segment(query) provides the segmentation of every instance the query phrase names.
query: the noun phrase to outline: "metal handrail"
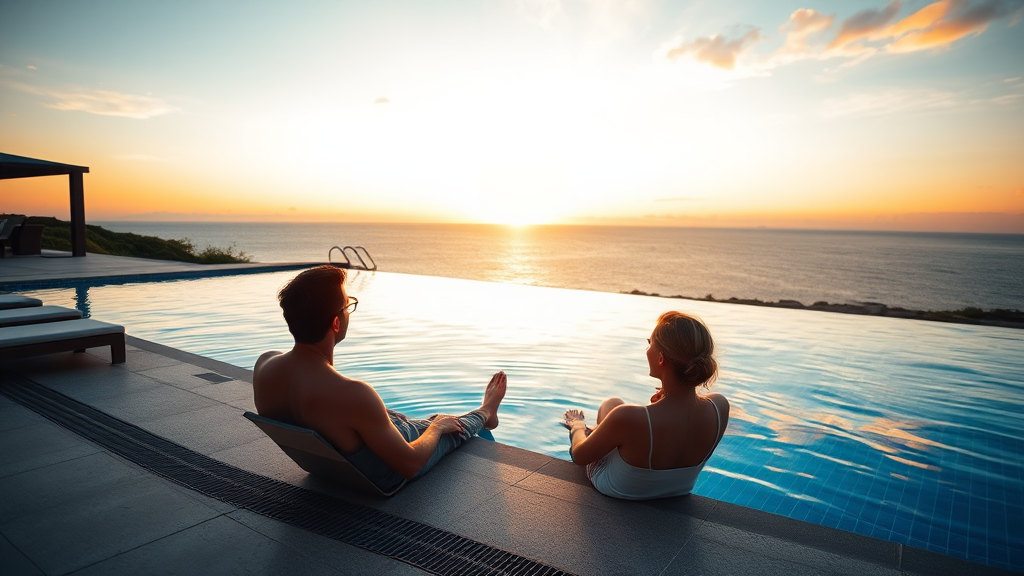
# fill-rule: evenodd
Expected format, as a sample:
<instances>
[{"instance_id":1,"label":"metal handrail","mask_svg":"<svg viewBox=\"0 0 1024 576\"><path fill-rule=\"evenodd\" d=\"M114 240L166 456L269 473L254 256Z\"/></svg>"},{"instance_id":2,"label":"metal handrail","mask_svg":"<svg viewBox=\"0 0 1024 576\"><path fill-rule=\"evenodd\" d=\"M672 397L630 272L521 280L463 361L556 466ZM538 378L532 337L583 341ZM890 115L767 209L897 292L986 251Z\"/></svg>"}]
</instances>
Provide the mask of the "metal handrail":
<instances>
[{"instance_id":1,"label":"metal handrail","mask_svg":"<svg viewBox=\"0 0 1024 576\"><path fill-rule=\"evenodd\" d=\"M338 250L345 259L345 267L366 270L377 270L377 265L366 249L361 246L346 246L342 247L338 246L334 246L329 251L329 263L334 264L333 259L333 254L334 250ZM359 249L363 252L372 265L372 267L367 265L366 262L360 254ZM358 262L356 265L349 257L348 252L350 249Z\"/></svg>"},{"instance_id":2,"label":"metal handrail","mask_svg":"<svg viewBox=\"0 0 1024 576\"><path fill-rule=\"evenodd\" d=\"M346 246L343 251L347 254L350 249L355 257L360 263L358 267L367 271L369 268L358 252L354 247L350 246Z\"/></svg>"},{"instance_id":3,"label":"metal handrail","mask_svg":"<svg viewBox=\"0 0 1024 576\"><path fill-rule=\"evenodd\" d=\"M339 246L333 246L329 251L329 263L333 264L333 258L332 260L334 250L338 250L345 259L346 267L351 268L351 263L348 257L345 253L345 250Z\"/></svg>"},{"instance_id":4,"label":"metal handrail","mask_svg":"<svg viewBox=\"0 0 1024 576\"><path fill-rule=\"evenodd\" d=\"M354 249L358 255L358 250L362 250L363 253L370 262L372 266L371 270L376 270L377 266L371 255L369 253L363 246L355 246Z\"/></svg>"}]
</instances>

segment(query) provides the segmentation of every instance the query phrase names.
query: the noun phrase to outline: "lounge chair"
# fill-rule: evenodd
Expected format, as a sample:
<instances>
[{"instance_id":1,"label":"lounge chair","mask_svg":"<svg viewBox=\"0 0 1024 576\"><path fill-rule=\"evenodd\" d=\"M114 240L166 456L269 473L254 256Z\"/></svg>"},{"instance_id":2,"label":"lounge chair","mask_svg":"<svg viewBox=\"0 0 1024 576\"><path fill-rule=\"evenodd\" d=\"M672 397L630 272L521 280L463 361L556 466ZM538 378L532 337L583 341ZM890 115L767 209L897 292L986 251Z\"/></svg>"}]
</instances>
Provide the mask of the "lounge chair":
<instances>
[{"instance_id":1,"label":"lounge chair","mask_svg":"<svg viewBox=\"0 0 1024 576\"><path fill-rule=\"evenodd\" d=\"M42 301L38 299L15 294L0 294L0 310L30 307L37 307L42 305Z\"/></svg>"},{"instance_id":2,"label":"lounge chair","mask_svg":"<svg viewBox=\"0 0 1024 576\"><path fill-rule=\"evenodd\" d=\"M120 364L126 361L125 335L123 326L103 322L91 319L78 319L59 322L15 326L0 328L0 360L19 359L24 357L68 351L83 352L88 348L111 346L111 364Z\"/></svg>"},{"instance_id":3,"label":"lounge chair","mask_svg":"<svg viewBox=\"0 0 1024 576\"><path fill-rule=\"evenodd\" d=\"M280 422L246 411L244 415L272 439L299 467L313 475L323 477L374 495L391 496L404 486L405 482L387 492L382 490L359 471L335 448L314 430Z\"/></svg>"},{"instance_id":4,"label":"lounge chair","mask_svg":"<svg viewBox=\"0 0 1024 576\"><path fill-rule=\"evenodd\" d=\"M23 224L13 229L10 236L10 241L12 248L12 254L21 256L41 254L42 233L45 226L32 224Z\"/></svg>"},{"instance_id":5,"label":"lounge chair","mask_svg":"<svg viewBox=\"0 0 1024 576\"><path fill-rule=\"evenodd\" d=\"M0 310L0 328L15 326L82 319L82 313L78 310L57 306L47 305L12 309Z\"/></svg>"},{"instance_id":6,"label":"lounge chair","mask_svg":"<svg viewBox=\"0 0 1024 576\"><path fill-rule=\"evenodd\" d=\"M19 216L9 216L3 219L0 219L0 258L6 257L6 247L10 242L10 237L14 228L20 226L24 221L26 217L18 215Z\"/></svg>"}]
</instances>

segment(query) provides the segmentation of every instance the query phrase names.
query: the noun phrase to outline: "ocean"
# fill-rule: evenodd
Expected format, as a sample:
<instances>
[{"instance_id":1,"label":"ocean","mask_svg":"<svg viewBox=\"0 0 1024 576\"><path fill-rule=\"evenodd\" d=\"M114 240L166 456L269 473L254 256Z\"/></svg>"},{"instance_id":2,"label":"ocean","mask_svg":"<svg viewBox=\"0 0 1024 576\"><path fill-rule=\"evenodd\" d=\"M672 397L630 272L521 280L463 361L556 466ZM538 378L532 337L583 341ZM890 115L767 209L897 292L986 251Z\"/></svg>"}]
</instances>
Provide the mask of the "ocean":
<instances>
[{"instance_id":1,"label":"ocean","mask_svg":"<svg viewBox=\"0 0 1024 576\"><path fill-rule=\"evenodd\" d=\"M527 227L463 224L239 223L96 222L110 230L177 239L188 238L199 248L233 246L260 262L325 262L332 246L365 246L382 271L519 284L613 292L638 290L661 295L799 301L807 305L820 301L849 304L872 302L918 310L953 310L969 307L988 309L1024 309L1024 235L747 229L673 228L547 225Z\"/></svg>"}]
</instances>

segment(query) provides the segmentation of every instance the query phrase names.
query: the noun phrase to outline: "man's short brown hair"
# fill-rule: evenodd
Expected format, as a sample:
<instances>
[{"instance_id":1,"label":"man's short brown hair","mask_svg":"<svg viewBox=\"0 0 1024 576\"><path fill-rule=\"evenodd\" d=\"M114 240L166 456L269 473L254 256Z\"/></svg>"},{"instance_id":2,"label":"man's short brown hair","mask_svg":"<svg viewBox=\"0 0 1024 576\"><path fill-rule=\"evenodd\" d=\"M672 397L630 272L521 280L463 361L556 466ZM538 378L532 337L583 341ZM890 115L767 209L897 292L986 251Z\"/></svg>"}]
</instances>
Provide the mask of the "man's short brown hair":
<instances>
[{"instance_id":1,"label":"man's short brown hair","mask_svg":"<svg viewBox=\"0 0 1024 576\"><path fill-rule=\"evenodd\" d=\"M322 265L302 272L282 287L277 296L290 332L298 343L312 344L320 341L324 338L334 319L345 304L342 292L342 287L346 279L346 270L330 265Z\"/></svg>"}]
</instances>

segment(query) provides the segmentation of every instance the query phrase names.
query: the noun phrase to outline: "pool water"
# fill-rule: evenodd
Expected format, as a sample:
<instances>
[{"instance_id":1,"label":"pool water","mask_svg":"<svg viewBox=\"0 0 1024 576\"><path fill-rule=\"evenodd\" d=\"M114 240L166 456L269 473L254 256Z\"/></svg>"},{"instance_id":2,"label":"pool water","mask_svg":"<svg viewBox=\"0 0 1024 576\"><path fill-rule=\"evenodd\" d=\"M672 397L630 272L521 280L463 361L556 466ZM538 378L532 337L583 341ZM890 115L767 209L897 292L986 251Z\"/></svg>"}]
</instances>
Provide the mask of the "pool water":
<instances>
[{"instance_id":1,"label":"pool water","mask_svg":"<svg viewBox=\"0 0 1024 576\"><path fill-rule=\"evenodd\" d=\"M373 384L388 406L419 418L438 411L468 411L477 406L487 379L497 369L509 373L509 388L495 440L568 460L567 434L558 422L566 408L583 407L591 424L601 401L612 394L634 403L646 403L658 382L647 376L646 340L659 313L674 308L702 316L717 341L721 373L713 389L726 395L733 406L729 430L695 486L700 495L1016 571L1024 568L1024 331L560 289L365 271L350 277L350 293L361 300L346 339L335 351L339 371ZM61 287L25 291L49 304L76 306L92 317L125 325L129 334L248 368L263 351L292 346L274 294L294 272L135 284Z\"/></svg>"}]
</instances>

